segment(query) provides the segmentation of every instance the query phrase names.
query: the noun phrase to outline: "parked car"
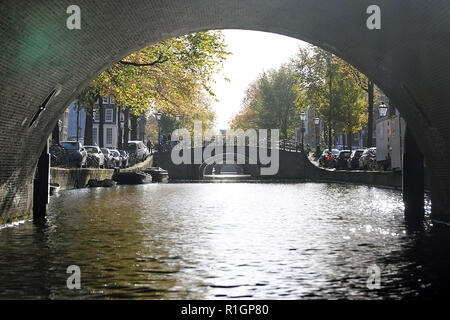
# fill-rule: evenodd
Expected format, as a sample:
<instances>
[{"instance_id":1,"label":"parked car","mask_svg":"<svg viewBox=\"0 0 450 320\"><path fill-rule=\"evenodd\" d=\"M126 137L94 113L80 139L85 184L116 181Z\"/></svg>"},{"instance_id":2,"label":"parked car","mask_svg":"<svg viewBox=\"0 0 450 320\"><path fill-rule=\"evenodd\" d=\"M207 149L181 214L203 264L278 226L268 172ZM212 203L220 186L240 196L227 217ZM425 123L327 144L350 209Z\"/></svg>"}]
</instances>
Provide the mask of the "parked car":
<instances>
[{"instance_id":1,"label":"parked car","mask_svg":"<svg viewBox=\"0 0 450 320\"><path fill-rule=\"evenodd\" d=\"M369 148L365 149L361 156L359 160L359 168L365 170L370 169L374 169L374 163L376 166L376 147L371 147L373 148Z\"/></svg>"},{"instance_id":2,"label":"parked car","mask_svg":"<svg viewBox=\"0 0 450 320\"><path fill-rule=\"evenodd\" d=\"M122 150L120 151L121 161L121 167L123 168L127 168L129 165L129 157L126 151Z\"/></svg>"},{"instance_id":3,"label":"parked car","mask_svg":"<svg viewBox=\"0 0 450 320\"><path fill-rule=\"evenodd\" d=\"M340 151L336 149L332 149L331 152L327 149L325 149L319 159L319 164L324 167L334 167L335 165L335 160L339 154Z\"/></svg>"},{"instance_id":4,"label":"parked car","mask_svg":"<svg viewBox=\"0 0 450 320\"><path fill-rule=\"evenodd\" d=\"M350 150L343 150L339 152L338 156L334 159L335 163L335 168L338 169L346 169L347 167L347 162L349 159L352 153Z\"/></svg>"},{"instance_id":5,"label":"parked car","mask_svg":"<svg viewBox=\"0 0 450 320\"><path fill-rule=\"evenodd\" d=\"M59 144L64 150L65 157L67 162L66 164L70 166L74 166L79 168L84 167L86 167L87 157L87 153L80 142L76 141L61 141Z\"/></svg>"},{"instance_id":6,"label":"parked car","mask_svg":"<svg viewBox=\"0 0 450 320\"><path fill-rule=\"evenodd\" d=\"M144 160L148 157L149 153L148 149L142 141L129 141L126 147L126 151L129 153L130 157L134 157L136 160L136 162L146 161Z\"/></svg>"},{"instance_id":7,"label":"parked car","mask_svg":"<svg viewBox=\"0 0 450 320\"><path fill-rule=\"evenodd\" d=\"M112 149L110 151L111 157L112 155L113 163L114 167L121 167L121 156L118 150Z\"/></svg>"},{"instance_id":8,"label":"parked car","mask_svg":"<svg viewBox=\"0 0 450 320\"><path fill-rule=\"evenodd\" d=\"M105 167L108 168L114 168L114 160L112 155L110 151L110 149L106 148L101 148L101 150L105 157Z\"/></svg>"},{"instance_id":9,"label":"parked car","mask_svg":"<svg viewBox=\"0 0 450 320\"><path fill-rule=\"evenodd\" d=\"M325 149L322 153L319 158L319 165L321 166L325 166L326 161L327 157L329 154L329 153L328 149Z\"/></svg>"},{"instance_id":10,"label":"parked car","mask_svg":"<svg viewBox=\"0 0 450 320\"><path fill-rule=\"evenodd\" d=\"M83 146L86 151L88 155L88 160L87 162L89 167L102 168L106 167L105 166L105 159L104 155L101 150L98 146Z\"/></svg>"},{"instance_id":11,"label":"parked car","mask_svg":"<svg viewBox=\"0 0 450 320\"><path fill-rule=\"evenodd\" d=\"M354 149L350 157L347 162L347 168L350 169L358 169L359 167L359 160L364 151L364 149L356 149L355 151Z\"/></svg>"}]
</instances>

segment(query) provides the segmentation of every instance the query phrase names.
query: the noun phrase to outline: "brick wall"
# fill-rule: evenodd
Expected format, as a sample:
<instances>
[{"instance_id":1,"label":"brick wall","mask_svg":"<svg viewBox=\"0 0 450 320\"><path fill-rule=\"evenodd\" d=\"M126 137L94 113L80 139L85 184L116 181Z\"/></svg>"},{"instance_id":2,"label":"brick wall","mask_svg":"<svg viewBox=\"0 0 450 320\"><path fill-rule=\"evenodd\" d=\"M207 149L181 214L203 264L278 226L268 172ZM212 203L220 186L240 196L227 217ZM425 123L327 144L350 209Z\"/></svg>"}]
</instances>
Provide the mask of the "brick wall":
<instances>
[{"instance_id":1,"label":"brick wall","mask_svg":"<svg viewBox=\"0 0 450 320\"><path fill-rule=\"evenodd\" d=\"M68 30L66 26L67 8L73 1L25 0L2 2L0 36L2 46L0 61L0 213L1 217L22 215L30 212L32 198L30 184L37 159L58 117L82 89L100 72L126 55L149 44L175 36L201 30L229 28L249 29L274 32L306 40L334 52L366 73L387 95L404 116L425 156L433 178L433 207L437 215L450 218L450 164L447 160L450 143L450 93L447 88L450 81L450 66L448 59L450 44L450 13L448 0L376 1L382 9L382 30L369 30L365 27L366 9L373 2L368 0L342 0L338 1L318 0L210 0L124 1L118 0L100 1L76 0L81 9L82 19L81 30ZM40 104L55 87L58 92L34 125L29 129L30 121Z\"/></svg>"}]
</instances>

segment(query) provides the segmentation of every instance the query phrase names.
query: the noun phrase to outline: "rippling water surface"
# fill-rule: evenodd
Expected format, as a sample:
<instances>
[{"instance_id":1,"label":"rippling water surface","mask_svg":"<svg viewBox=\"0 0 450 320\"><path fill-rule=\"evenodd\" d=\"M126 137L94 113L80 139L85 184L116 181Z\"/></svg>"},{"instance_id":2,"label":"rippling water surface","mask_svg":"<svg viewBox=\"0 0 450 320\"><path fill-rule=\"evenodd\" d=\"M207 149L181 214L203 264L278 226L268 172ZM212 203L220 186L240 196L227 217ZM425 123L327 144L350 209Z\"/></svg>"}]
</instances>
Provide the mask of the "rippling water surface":
<instances>
[{"instance_id":1,"label":"rippling water surface","mask_svg":"<svg viewBox=\"0 0 450 320\"><path fill-rule=\"evenodd\" d=\"M407 230L403 220L403 206L400 192L369 187L310 183L182 183L176 184L158 184L64 191L51 199L47 221L41 225L30 221L0 229L0 298L116 298L183 299L247 298L254 299L342 298L357 299L393 298L441 295L448 289L449 251L449 227L434 225L428 221L420 231ZM68 265L78 265L81 269L81 290L69 290L66 286ZM381 271L381 289L372 290L367 289L367 267L377 265Z\"/></svg>"}]
</instances>

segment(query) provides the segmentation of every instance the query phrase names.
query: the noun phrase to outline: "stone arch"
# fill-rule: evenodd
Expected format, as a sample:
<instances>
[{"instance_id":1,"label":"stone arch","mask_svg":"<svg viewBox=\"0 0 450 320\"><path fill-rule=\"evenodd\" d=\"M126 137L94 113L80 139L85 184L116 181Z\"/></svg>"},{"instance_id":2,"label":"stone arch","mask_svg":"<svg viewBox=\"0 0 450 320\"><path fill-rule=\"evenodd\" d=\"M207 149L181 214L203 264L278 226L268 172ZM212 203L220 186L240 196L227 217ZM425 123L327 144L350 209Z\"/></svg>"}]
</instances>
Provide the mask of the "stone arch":
<instances>
[{"instance_id":1,"label":"stone arch","mask_svg":"<svg viewBox=\"0 0 450 320\"><path fill-rule=\"evenodd\" d=\"M204 160L202 164L198 167L199 173L199 177L201 178L204 176L207 166L212 164L221 162L227 155L232 155L234 159L235 158L240 161L243 161L243 165L247 165L258 166L258 164L257 159L250 158L249 156L238 153L221 153ZM256 177L258 174L257 170L253 170L255 171L251 174Z\"/></svg>"},{"instance_id":2,"label":"stone arch","mask_svg":"<svg viewBox=\"0 0 450 320\"><path fill-rule=\"evenodd\" d=\"M372 79L387 95L404 116L431 170L433 185L433 214L450 221L450 164L446 159L450 144L450 94L447 87L450 82L450 66L447 59L450 46L450 5L447 0L424 1L420 0L401 1L383 0L377 1L381 9L381 30L366 29L366 9L374 1L284 0L186 0L125 2L118 0L99 2L83 0L78 1L82 16L81 30L68 30L66 24L68 3L45 0L33 1L2 3L2 32L0 38L5 45L1 52L0 67L0 148L9 151L0 153L0 204L2 216L19 216L30 212L30 186L38 157L59 115L86 85L102 71L125 56L147 45L178 35L209 29L245 29L272 32L304 40L330 51L353 64ZM55 93L37 119L35 125L29 127L30 120L48 95L56 89Z\"/></svg>"}]
</instances>

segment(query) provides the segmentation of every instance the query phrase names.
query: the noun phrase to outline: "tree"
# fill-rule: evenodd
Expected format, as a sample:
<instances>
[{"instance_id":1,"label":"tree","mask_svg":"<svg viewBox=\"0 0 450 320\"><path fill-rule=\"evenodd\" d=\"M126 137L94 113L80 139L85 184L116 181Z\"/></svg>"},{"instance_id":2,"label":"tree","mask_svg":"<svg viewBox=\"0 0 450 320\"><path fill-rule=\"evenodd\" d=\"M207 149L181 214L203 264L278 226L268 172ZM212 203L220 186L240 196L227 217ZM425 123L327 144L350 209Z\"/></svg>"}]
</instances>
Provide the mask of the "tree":
<instances>
[{"instance_id":1,"label":"tree","mask_svg":"<svg viewBox=\"0 0 450 320\"><path fill-rule=\"evenodd\" d=\"M308 49L301 49L297 57L293 59L293 63L296 69L297 83L295 87L297 94L297 103L300 108L310 105L314 106L322 119L326 124L328 128L328 147L331 151L332 145L332 131L339 132L345 132L350 139L354 132L361 129L366 120L362 107L364 100L361 95L362 89L351 78L351 73L346 67L346 63L342 60L328 52L317 47L311 47Z\"/></svg>"},{"instance_id":2,"label":"tree","mask_svg":"<svg viewBox=\"0 0 450 320\"><path fill-rule=\"evenodd\" d=\"M275 70L271 70L260 75L258 79L247 88L243 101L243 107L239 113L231 120L230 125L231 129L266 128L279 128L281 132L281 137L288 138L293 134L297 123L298 116L298 111L295 104L296 95L293 89L296 82L291 66L286 64Z\"/></svg>"},{"instance_id":3,"label":"tree","mask_svg":"<svg viewBox=\"0 0 450 320\"><path fill-rule=\"evenodd\" d=\"M77 98L78 107L84 109L86 116L86 120L84 136L84 145L93 145L92 129L93 131L93 115L96 101L99 97L98 91L92 86L88 86L81 92Z\"/></svg>"},{"instance_id":4,"label":"tree","mask_svg":"<svg viewBox=\"0 0 450 320\"><path fill-rule=\"evenodd\" d=\"M347 135L347 148L352 150L352 139L353 133L362 130L364 124L367 123L367 115L365 112L366 100L363 94L363 90L352 81L345 69L338 69L337 77L338 77L335 89L337 94L334 103L339 112L338 113L339 118L336 122L340 124L338 131Z\"/></svg>"},{"instance_id":5,"label":"tree","mask_svg":"<svg viewBox=\"0 0 450 320\"><path fill-rule=\"evenodd\" d=\"M377 93L374 82L350 64L342 60L340 61L341 67L345 69L347 73L355 83L357 85L363 90L367 93L367 112L368 116L367 129L367 140L365 144L368 148L372 147L373 136L374 104Z\"/></svg>"},{"instance_id":6,"label":"tree","mask_svg":"<svg viewBox=\"0 0 450 320\"><path fill-rule=\"evenodd\" d=\"M181 128L186 128L193 137L194 123L196 121L202 121L202 129L205 131L211 128L214 124L216 115L211 108L211 99L207 94L203 93L198 95L195 100L191 101L183 108L177 109L162 113L162 116L160 122L161 135L170 134L176 129ZM147 133L146 138L156 143L158 140L158 122L153 116L149 116L147 121L146 128ZM176 122L176 115L180 116L180 121Z\"/></svg>"},{"instance_id":7,"label":"tree","mask_svg":"<svg viewBox=\"0 0 450 320\"><path fill-rule=\"evenodd\" d=\"M137 140L137 125L138 119L136 115L135 114L131 114L130 117L131 132L131 136L130 137L132 141L135 140Z\"/></svg>"},{"instance_id":8,"label":"tree","mask_svg":"<svg viewBox=\"0 0 450 320\"><path fill-rule=\"evenodd\" d=\"M121 123L120 119L120 115L123 109L119 104L117 107L117 120L119 124L118 127L117 138L118 144L118 148L119 150L123 150L123 132Z\"/></svg>"},{"instance_id":9,"label":"tree","mask_svg":"<svg viewBox=\"0 0 450 320\"><path fill-rule=\"evenodd\" d=\"M99 89L100 94L106 96L113 96L119 104L128 106L133 114L140 115L153 108L157 108L164 112L171 113L182 108L197 95L204 91L213 96L210 85L213 81L212 76L220 69L228 53L225 49L223 34L217 30L209 32L201 32L170 39L145 48L119 61L101 74L94 82L94 86Z\"/></svg>"},{"instance_id":10,"label":"tree","mask_svg":"<svg viewBox=\"0 0 450 320\"><path fill-rule=\"evenodd\" d=\"M261 100L261 91L258 85L258 81L254 81L246 89L242 103L243 106L239 112L230 122L230 128L234 130L241 129L245 130L257 127L257 105Z\"/></svg>"},{"instance_id":11,"label":"tree","mask_svg":"<svg viewBox=\"0 0 450 320\"><path fill-rule=\"evenodd\" d=\"M129 125L130 113L128 108L125 108L124 113L124 143L125 147L127 145L129 140L128 141L129 135Z\"/></svg>"},{"instance_id":12,"label":"tree","mask_svg":"<svg viewBox=\"0 0 450 320\"><path fill-rule=\"evenodd\" d=\"M300 109L305 109L310 105L316 109L321 119L325 122L328 129L328 146L331 151L332 139L332 130L338 125L337 120L338 111L334 102L336 101L335 96L337 91L333 89L337 79L336 72L335 61L332 54L317 47L312 46L307 49L300 49L299 54L292 60L296 70L297 82L295 88L297 95L297 104Z\"/></svg>"},{"instance_id":13,"label":"tree","mask_svg":"<svg viewBox=\"0 0 450 320\"><path fill-rule=\"evenodd\" d=\"M99 96L98 101L99 107L97 112L99 113L99 118L98 135L99 147L102 148L104 147L104 113L103 100L102 96Z\"/></svg>"},{"instance_id":14,"label":"tree","mask_svg":"<svg viewBox=\"0 0 450 320\"><path fill-rule=\"evenodd\" d=\"M291 69L286 65L284 65L277 70L273 70L262 75L259 82L261 93L261 102L259 112L259 127L274 128L280 128L282 137L286 139L294 132L295 126L293 116L296 107L295 104L296 95L293 89L296 82Z\"/></svg>"},{"instance_id":15,"label":"tree","mask_svg":"<svg viewBox=\"0 0 450 320\"><path fill-rule=\"evenodd\" d=\"M189 115L194 114L209 121L214 119L211 109L204 106L206 101L205 94L215 98L210 86L213 81L213 75L222 68L223 62L229 54L226 49L222 32L218 31L200 32L166 40L144 48L121 60L100 74L80 96L79 99L91 100L87 103L82 103L90 119L96 102L101 96L113 97L117 107L124 111L125 117L125 122L123 135L126 143L129 135L128 118L132 118L131 135L136 135L135 117L142 115L147 115L154 110L158 110L167 116L181 114L187 122L192 120ZM85 130L87 134L92 134L92 128ZM100 99L99 112L103 113ZM99 136L103 136L103 131L99 129ZM92 120L87 123L92 127ZM103 142L102 137L99 142Z\"/></svg>"}]
</instances>

